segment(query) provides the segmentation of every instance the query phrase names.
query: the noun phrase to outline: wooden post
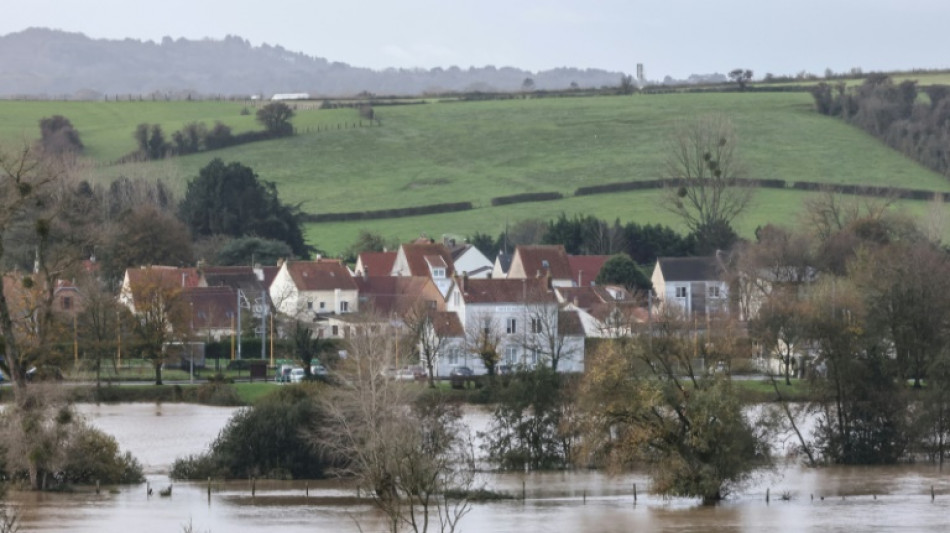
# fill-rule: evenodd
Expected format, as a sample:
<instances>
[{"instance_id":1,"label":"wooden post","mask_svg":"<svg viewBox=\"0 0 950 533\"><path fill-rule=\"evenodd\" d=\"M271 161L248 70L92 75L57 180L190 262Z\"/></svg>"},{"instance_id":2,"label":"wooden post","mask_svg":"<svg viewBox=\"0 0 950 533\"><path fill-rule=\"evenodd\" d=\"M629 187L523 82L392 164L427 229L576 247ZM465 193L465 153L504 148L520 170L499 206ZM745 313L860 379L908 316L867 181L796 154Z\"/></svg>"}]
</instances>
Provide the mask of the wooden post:
<instances>
[{"instance_id":1,"label":"wooden post","mask_svg":"<svg viewBox=\"0 0 950 533\"><path fill-rule=\"evenodd\" d=\"M208 479L207 488L207 494L209 502L210 502L212 486L211 483L211 478L209 475Z\"/></svg>"},{"instance_id":2,"label":"wooden post","mask_svg":"<svg viewBox=\"0 0 950 533\"><path fill-rule=\"evenodd\" d=\"M931 485L931 497L932 503L935 499L935 492L934 487L935 486Z\"/></svg>"},{"instance_id":3,"label":"wooden post","mask_svg":"<svg viewBox=\"0 0 950 533\"><path fill-rule=\"evenodd\" d=\"M522 500L524 501L526 498L526 484L524 478L522 481Z\"/></svg>"},{"instance_id":4,"label":"wooden post","mask_svg":"<svg viewBox=\"0 0 950 533\"><path fill-rule=\"evenodd\" d=\"M765 501L766 501L767 505L770 501L770 488L767 488Z\"/></svg>"},{"instance_id":5,"label":"wooden post","mask_svg":"<svg viewBox=\"0 0 950 533\"><path fill-rule=\"evenodd\" d=\"M308 499L309 497L309 482L306 482L305 487L305 495Z\"/></svg>"},{"instance_id":6,"label":"wooden post","mask_svg":"<svg viewBox=\"0 0 950 533\"><path fill-rule=\"evenodd\" d=\"M149 483L147 480L146 484L146 488L147 498L151 495L150 481Z\"/></svg>"},{"instance_id":7,"label":"wooden post","mask_svg":"<svg viewBox=\"0 0 950 533\"><path fill-rule=\"evenodd\" d=\"M633 499L635 505L637 502L637 487L635 483L633 485Z\"/></svg>"},{"instance_id":8,"label":"wooden post","mask_svg":"<svg viewBox=\"0 0 950 533\"><path fill-rule=\"evenodd\" d=\"M256 478L252 477L251 480L251 492L253 498L256 494Z\"/></svg>"},{"instance_id":9,"label":"wooden post","mask_svg":"<svg viewBox=\"0 0 950 533\"><path fill-rule=\"evenodd\" d=\"M586 488L583 492L583 502L585 506L586 504Z\"/></svg>"},{"instance_id":10,"label":"wooden post","mask_svg":"<svg viewBox=\"0 0 950 533\"><path fill-rule=\"evenodd\" d=\"M97 478L96 483L96 488L95 490L96 494L100 494L100 482Z\"/></svg>"}]
</instances>

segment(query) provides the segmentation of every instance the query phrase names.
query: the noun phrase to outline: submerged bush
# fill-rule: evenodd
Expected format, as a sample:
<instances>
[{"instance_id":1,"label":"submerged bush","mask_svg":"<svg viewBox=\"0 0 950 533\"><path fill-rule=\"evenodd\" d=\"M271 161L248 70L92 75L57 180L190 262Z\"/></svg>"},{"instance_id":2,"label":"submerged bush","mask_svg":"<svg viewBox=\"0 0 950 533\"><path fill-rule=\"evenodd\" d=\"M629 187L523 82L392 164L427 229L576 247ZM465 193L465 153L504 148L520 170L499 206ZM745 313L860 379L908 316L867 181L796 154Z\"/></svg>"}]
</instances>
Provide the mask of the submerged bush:
<instances>
[{"instance_id":1,"label":"submerged bush","mask_svg":"<svg viewBox=\"0 0 950 533\"><path fill-rule=\"evenodd\" d=\"M174 462L171 473L172 479L205 479L209 477L239 478L256 477L285 478L322 478L330 464L305 436L307 430L322 423L323 415L315 400L320 386L283 387L259 404L236 413L211 445L207 453L180 458Z\"/></svg>"}]
</instances>

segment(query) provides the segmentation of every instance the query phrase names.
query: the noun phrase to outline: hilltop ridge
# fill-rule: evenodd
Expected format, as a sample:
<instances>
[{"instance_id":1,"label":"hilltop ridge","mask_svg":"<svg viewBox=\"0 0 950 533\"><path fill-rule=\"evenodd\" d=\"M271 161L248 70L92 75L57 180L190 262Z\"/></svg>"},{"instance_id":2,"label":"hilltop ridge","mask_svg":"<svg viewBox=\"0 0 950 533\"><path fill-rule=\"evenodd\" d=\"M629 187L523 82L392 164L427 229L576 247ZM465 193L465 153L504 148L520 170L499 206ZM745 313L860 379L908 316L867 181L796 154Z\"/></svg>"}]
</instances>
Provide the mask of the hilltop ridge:
<instances>
[{"instance_id":1,"label":"hilltop ridge","mask_svg":"<svg viewBox=\"0 0 950 533\"><path fill-rule=\"evenodd\" d=\"M266 97L275 93L305 92L317 97L354 95L363 92L388 95L405 95L452 91L519 91L527 78L531 78L534 90L565 89L574 86L585 88L618 85L623 73L597 69L563 68L534 72L507 66L457 67L426 69L399 69L373 70L287 50L278 45L253 46L245 38L230 35L222 39L193 40L165 38L160 42L129 39L120 40L94 39L82 34L44 28L31 28L0 37L0 97L36 97L82 99L98 99L107 95L159 93L178 97L188 94L239 96L259 94Z\"/></svg>"}]
</instances>

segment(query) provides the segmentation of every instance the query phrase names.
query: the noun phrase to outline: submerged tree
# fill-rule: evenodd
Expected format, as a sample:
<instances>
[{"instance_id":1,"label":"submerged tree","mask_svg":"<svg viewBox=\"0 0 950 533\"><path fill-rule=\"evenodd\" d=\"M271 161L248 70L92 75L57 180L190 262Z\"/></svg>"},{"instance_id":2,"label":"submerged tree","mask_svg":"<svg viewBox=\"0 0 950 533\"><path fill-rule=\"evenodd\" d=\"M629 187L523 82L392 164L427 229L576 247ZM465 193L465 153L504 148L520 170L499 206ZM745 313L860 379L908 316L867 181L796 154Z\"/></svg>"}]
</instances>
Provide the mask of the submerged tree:
<instances>
[{"instance_id":1,"label":"submerged tree","mask_svg":"<svg viewBox=\"0 0 950 533\"><path fill-rule=\"evenodd\" d=\"M665 494L700 498L707 504L721 500L768 460L768 449L762 425L753 425L743 413L742 405L728 377L721 374L704 374L696 367L700 348L722 357L739 349L734 336L709 334L715 327L703 332L669 314L655 322L638 337L602 344L590 363L582 391L583 406L590 429L586 444L589 460L620 470L643 462L651 466L654 491Z\"/></svg>"}]
</instances>

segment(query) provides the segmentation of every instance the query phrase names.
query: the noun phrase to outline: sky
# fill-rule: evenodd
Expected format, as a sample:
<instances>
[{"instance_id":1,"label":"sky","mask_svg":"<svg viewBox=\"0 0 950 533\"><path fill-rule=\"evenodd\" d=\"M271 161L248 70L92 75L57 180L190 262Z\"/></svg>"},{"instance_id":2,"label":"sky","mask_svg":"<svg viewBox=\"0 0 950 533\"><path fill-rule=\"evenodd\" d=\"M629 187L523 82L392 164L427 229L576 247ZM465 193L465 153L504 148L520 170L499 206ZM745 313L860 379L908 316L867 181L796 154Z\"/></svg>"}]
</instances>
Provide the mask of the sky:
<instances>
[{"instance_id":1,"label":"sky","mask_svg":"<svg viewBox=\"0 0 950 533\"><path fill-rule=\"evenodd\" d=\"M507 66L536 71L560 67L597 68L634 74L638 63L643 63L647 79L659 81L668 75L681 80L691 74L726 73L735 68L752 69L757 79L768 73L791 76L803 71L821 75L828 69L843 73L857 67L867 71L950 68L946 37L950 3L945 0L338 0L264 0L24 0L5 10L0 20L0 36L37 26L79 33L98 39L135 39L159 41L164 37L195 39L241 36L254 45L279 45L288 50L373 69L408 68Z\"/></svg>"}]
</instances>

